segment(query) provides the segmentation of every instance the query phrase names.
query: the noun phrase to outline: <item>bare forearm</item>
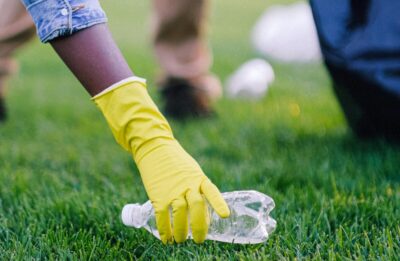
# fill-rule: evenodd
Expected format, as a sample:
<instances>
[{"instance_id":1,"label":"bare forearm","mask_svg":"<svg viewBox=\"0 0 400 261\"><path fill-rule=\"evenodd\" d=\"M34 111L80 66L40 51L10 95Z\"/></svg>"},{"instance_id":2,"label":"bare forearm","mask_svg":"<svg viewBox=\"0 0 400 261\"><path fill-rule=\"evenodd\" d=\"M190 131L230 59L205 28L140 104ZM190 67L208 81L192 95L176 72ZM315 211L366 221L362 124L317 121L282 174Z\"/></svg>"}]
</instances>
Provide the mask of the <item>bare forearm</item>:
<instances>
[{"instance_id":1,"label":"bare forearm","mask_svg":"<svg viewBox=\"0 0 400 261\"><path fill-rule=\"evenodd\" d=\"M52 46L64 62L78 79L89 93L92 96L96 95L109 86L115 83L133 75L133 73L126 62L119 49L116 45L106 24L101 24L86 29L76 33L71 36L63 38L59 38L50 42Z\"/></svg>"}]
</instances>

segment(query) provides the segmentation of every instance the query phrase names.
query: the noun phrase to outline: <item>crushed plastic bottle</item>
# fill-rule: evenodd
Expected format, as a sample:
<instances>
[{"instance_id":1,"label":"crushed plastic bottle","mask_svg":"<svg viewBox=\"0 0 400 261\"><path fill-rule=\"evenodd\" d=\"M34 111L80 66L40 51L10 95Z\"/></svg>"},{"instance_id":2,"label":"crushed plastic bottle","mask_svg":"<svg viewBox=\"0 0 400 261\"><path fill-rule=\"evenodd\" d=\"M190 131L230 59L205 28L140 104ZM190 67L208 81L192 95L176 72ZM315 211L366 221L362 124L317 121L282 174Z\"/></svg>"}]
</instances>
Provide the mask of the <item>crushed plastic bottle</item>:
<instances>
[{"instance_id":1,"label":"crushed plastic bottle","mask_svg":"<svg viewBox=\"0 0 400 261\"><path fill-rule=\"evenodd\" d=\"M262 193L255 191L236 191L232 192L222 193L223 197L226 201L231 211L230 217L223 219L218 216L210 207L210 224L207 239L222 242L242 244L256 244L265 242L276 227L276 221L268 215L275 206L273 199ZM156 225L154 214L154 210L150 201L142 205L138 204L131 204L125 205L122 211L122 221L127 226L138 228L144 228L160 240ZM191 238L191 234L189 230L189 238Z\"/></svg>"}]
</instances>

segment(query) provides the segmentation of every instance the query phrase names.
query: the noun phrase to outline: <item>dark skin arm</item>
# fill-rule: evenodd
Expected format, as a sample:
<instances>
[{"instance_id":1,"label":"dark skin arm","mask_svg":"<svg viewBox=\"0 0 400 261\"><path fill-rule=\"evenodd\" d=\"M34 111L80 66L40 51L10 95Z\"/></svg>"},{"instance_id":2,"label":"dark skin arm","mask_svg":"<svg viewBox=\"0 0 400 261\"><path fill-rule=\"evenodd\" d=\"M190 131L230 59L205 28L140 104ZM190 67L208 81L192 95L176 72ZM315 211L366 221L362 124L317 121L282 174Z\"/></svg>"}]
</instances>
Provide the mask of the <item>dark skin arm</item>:
<instances>
[{"instance_id":1,"label":"dark skin arm","mask_svg":"<svg viewBox=\"0 0 400 261\"><path fill-rule=\"evenodd\" d=\"M134 75L114 41L106 24L99 24L76 33L71 36L57 39L49 42L64 62L85 88L92 97L106 88L117 82Z\"/></svg>"}]
</instances>

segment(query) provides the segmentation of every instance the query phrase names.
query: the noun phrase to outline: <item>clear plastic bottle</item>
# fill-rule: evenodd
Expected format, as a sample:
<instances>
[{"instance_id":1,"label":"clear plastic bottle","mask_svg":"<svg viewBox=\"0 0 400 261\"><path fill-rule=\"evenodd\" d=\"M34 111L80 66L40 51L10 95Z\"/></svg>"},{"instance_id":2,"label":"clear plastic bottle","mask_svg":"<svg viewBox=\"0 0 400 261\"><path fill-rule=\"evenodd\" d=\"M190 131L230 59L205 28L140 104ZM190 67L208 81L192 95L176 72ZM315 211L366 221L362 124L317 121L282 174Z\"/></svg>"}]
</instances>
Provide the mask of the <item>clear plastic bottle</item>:
<instances>
[{"instance_id":1,"label":"clear plastic bottle","mask_svg":"<svg viewBox=\"0 0 400 261\"><path fill-rule=\"evenodd\" d=\"M229 206L231 213L230 217L223 219L218 216L210 206L210 225L207 237L208 240L212 240L230 243L245 244L254 244L261 243L267 240L276 227L276 221L268 215L275 206L273 199L262 193L255 191L235 191L233 192L221 193ZM138 228L144 228L158 238L160 238L156 226L153 207L150 201L142 205L138 204L131 204L125 205L122 211L122 221L127 226ZM191 238L191 234L189 231L189 238Z\"/></svg>"}]
</instances>

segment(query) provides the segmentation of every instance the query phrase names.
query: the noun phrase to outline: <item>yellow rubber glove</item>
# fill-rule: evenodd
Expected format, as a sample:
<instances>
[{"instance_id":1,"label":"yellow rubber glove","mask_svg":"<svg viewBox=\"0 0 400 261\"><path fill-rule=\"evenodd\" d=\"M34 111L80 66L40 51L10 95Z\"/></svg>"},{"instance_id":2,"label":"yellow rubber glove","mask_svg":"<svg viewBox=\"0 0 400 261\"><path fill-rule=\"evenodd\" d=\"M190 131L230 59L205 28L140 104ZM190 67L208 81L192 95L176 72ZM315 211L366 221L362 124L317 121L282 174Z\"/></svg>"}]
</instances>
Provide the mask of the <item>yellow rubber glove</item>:
<instances>
[{"instance_id":1,"label":"yellow rubber glove","mask_svg":"<svg viewBox=\"0 0 400 261\"><path fill-rule=\"evenodd\" d=\"M103 113L117 141L122 147L131 152L140 172L146 190L155 210L156 220L161 240L165 243L175 241L179 243L186 240L188 233L188 221L189 219L193 238L196 243L200 243L204 241L208 232L209 220L208 208L205 199L207 199L218 215L224 218L230 215L229 209L218 189L205 175L197 163L180 145L174 138L170 127L166 120L157 108L148 94L144 80L136 77L132 77L114 85L97 95L93 99ZM171 229L170 212L172 207L173 225Z\"/></svg>"}]
</instances>

